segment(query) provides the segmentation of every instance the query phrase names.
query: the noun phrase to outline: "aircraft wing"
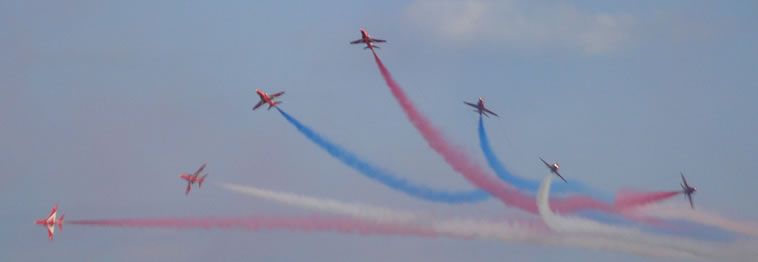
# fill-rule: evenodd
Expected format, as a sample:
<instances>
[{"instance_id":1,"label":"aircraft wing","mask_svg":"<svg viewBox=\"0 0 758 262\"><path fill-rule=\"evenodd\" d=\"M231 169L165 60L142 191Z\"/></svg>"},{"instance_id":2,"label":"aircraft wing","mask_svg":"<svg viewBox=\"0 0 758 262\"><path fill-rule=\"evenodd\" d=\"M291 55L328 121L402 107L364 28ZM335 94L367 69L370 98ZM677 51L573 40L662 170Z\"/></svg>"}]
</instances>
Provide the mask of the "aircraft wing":
<instances>
[{"instance_id":1,"label":"aircraft wing","mask_svg":"<svg viewBox=\"0 0 758 262\"><path fill-rule=\"evenodd\" d=\"M477 108L479 107L475 104L463 101L465 102L463 103L473 107Z\"/></svg>"},{"instance_id":2,"label":"aircraft wing","mask_svg":"<svg viewBox=\"0 0 758 262\"><path fill-rule=\"evenodd\" d=\"M196 177L204 170L204 169L206 165L205 163L192 175Z\"/></svg>"},{"instance_id":3,"label":"aircraft wing","mask_svg":"<svg viewBox=\"0 0 758 262\"><path fill-rule=\"evenodd\" d=\"M681 177L685 186L688 188L689 188L689 186L682 172L680 172Z\"/></svg>"},{"instance_id":4,"label":"aircraft wing","mask_svg":"<svg viewBox=\"0 0 758 262\"><path fill-rule=\"evenodd\" d=\"M53 239L54 231L54 226L52 225L47 225L47 230L49 235L49 239L51 240Z\"/></svg>"},{"instance_id":5,"label":"aircraft wing","mask_svg":"<svg viewBox=\"0 0 758 262\"><path fill-rule=\"evenodd\" d=\"M54 218L55 215L57 211L58 206L59 205L55 204L52 210L47 219L48 220L52 218Z\"/></svg>"},{"instance_id":6,"label":"aircraft wing","mask_svg":"<svg viewBox=\"0 0 758 262\"><path fill-rule=\"evenodd\" d=\"M269 98L272 99L277 97L280 96L286 92L283 91L281 92L280 92L270 95Z\"/></svg>"},{"instance_id":7,"label":"aircraft wing","mask_svg":"<svg viewBox=\"0 0 758 262\"><path fill-rule=\"evenodd\" d=\"M550 167L550 164L545 161L545 160L540 157L539 159L547 166Z\"/></svg>"},{"instance_id":8,"label":"aircraft wing","mask_svg":"<svg viewBox=\"0 0 758 262\"><path fill-rule=\"evenodd\" d=\"M265 103L265 102L266 101L262 100L256 104L253 108L252 110L256 110L257 109Z\"/></svg>"},{"instance_id":9,"label":"aircraft wing","mask_svg":"<svg viewBox=\"0 0 758 262\"><path fill-rule=\"evenodd\" d=\"M190 192L191 188L191 183L188 182L188 183L185 194L186 195Z\"/></svg>"},{"instance_id":10,"label":"aircraft wing","mask_svg":"<svg viewBox=\"0 0 758 262\"><path fill-rule=\"evenodd\" d=\"M376 39L372 38L371 41L374 42L386 42L386 40L378 39Z\"/></svg>"},{"instance_id":11,"label":"aircraft wing","mask_svg":"<svg viewBox=\"0 0 758 262\"><path fill-rule=\"evenodd\" d=\"M499 117L497 114L485 108L484 107L484 111L488 112L488 113Z\"/></svg>"},{"instance_id":12,"label":"aircraft wing","mask_svg":"<svg viewBox=\"0 0 758 262\"><path fill-rule=\"evenodd\" d=\"M688 194L687 196L689 201L691 205L691 209L692 207L694 210L694 205L693 200L691 194Z\"/></svg>"},{"instance_id":13,"label":"aircraft wing","mask_svg":"<svg viewBox=\"0 0 758 262\"><path fill-rule=\"evenodd\" d=\"M363 43L364 41L363 39L359 39L357 40L351 41L350 44L356 44Z\"/></svg>"},{"instance_id":14,"label":"aircraft wing","mask_svg":"<svg viewBox=\"0 0 758 262\"><path fill-rule=\"evenodd\" d=\"M563 175L558 174L560 173L556 171L555 174L560 177L563 181L567 183L567 182L564 177L561 176Z\"/></svg>"}]
</instances>

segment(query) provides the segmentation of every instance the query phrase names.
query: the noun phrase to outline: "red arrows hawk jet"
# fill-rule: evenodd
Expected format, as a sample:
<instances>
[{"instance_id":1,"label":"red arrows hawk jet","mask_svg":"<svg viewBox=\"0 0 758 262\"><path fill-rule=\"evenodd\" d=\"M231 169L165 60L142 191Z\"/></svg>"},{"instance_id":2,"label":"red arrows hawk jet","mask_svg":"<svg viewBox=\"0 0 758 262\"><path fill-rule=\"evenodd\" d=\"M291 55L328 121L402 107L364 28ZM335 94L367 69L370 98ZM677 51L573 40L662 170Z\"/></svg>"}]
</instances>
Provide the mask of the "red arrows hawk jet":
<instances>
[{"instance_id":1,"label":"red arrows hawk jet","mask_svg":"<svg viewBox=\"0 0 758 262\"><path fill-rule=\"evenodd\" d=\"M465 104L475 108L474 112L477 112L481 115L479 116L484 115L488 117L490 116L487 113L500 117L497 114L489 110L485 107L485 104L483 98L480 97L478 102L477 104L466 102L464 101Z\"/></svg>"},{"instance_id":2,"label":"red arrows hawk jet","mask_svg":"<svg viewBox=\"0 0 758 262\"><path fill-rule=\"evenodd\" d=\"M551 165L543 159L540 157L539 159L550 169L551 173L553 173L560 177L563 181L567 183L567 181L558 173L559 165L556 163L555 163Z\"/></svg>"},{"instance_id":3,"label":"red arrows hawk jet","mask_svg":"<svg viewBox=\"0 0 758 262\"><path fill-rule=\"evenodd\" d=\"M682 193L684 193L688 199L691 205L691 208L694 209L694 205L692 197L692 194L696 192L698 188L694 187L690 187L687 182L682 172L680 172L681 177L683 182L684 183L680 184L682 188Z\"/></svg>"},{"instance_id":4,"label":"red arrows hawk jet","mask_svg":"<svg viewBox=\"0 0 758 262\"><path fill-rule=\"evenodd\" d=\"M386 40L372 38L366 31L365 29L361 29L360 31L362 36L360 37L362 38L354 41L351 41L350 44L356 44L365 43L366 45L365 49L371 48L373 51L373 48L380 48L372 43L378 42L382 42L380 43L386 42Z\"/></svg>"},{"instance_id":5,"label":"red arrows hawk jet","mask_svg":"<svg viewBox=\"0 0 758 262\"><path fill-rule=\"evenodd\" d=\"M256 93L260 96L260 100L252 109L252 110L256 110L257 109L265 103L269 104L268 110L277 105L283 103L282 101L273 101L276 97L280 96L285 93L284 92L280 92L270 95L258 89L256 89Z\"/></svg>"},{"instance_id":6,"label":"red arrows hawk jet","mask_svg":"<svg viewBox=\"0 0 758 262\"><path fill-rule=\"evenodd\" d=\"M36 220L35 223L36 224L42 225L47 227L47 229L49 236L49 240L53 240L54 231L55 225L58 225L60 230L62 230L62 226L64 221L64 217L63 213L60 218L61 219L56 219L58 205L56 204L55 204L50 214L46 219Z\"/></svg>"},{"instance_id":7,"label":"red arrows hawk jet","mask_svg":"<svg viewBox=\"0 0 758 262\"><path fill-rule=\"evenodd\" d=\"M186 195L190 192L191 188L191 185L195 183L196 181L198 184L198 188L200 188L205 178L208 174L207 173L201 177L199 177L199 175L204 169L206 165L207 164L203 164L194 174L186 174L184 173L179 176L180 178L185 180L188 182L185 194Z\"/></svg>"}]
</instances>

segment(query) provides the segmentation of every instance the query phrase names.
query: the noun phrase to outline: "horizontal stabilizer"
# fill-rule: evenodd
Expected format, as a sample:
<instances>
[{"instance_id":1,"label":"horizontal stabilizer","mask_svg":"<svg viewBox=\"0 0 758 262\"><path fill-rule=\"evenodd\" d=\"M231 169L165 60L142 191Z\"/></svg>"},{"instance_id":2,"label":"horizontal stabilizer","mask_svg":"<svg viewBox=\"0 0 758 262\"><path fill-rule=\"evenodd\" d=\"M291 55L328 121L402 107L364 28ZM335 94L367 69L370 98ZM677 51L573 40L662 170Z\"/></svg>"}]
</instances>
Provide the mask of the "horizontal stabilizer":
<instances>
[{"instance_id":1,"label":"horizontal stabilizer","mask_svg":"<svg viewBox=\"0 0 758 262\"><path fill-rule=\"evenodd\" d=\"M198 182L198 187L201 187L203 183L205 178L207 177L208 173L207 173L201 177Z\"/></svg>"}]
</instances>

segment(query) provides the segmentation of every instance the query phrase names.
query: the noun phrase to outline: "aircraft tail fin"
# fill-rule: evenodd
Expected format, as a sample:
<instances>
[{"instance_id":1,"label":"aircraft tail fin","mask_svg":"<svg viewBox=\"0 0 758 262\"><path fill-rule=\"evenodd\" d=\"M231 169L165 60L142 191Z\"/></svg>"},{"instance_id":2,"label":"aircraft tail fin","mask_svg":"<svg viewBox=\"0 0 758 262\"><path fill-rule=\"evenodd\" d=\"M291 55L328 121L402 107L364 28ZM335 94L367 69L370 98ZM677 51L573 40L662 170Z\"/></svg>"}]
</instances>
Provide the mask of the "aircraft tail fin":
<instances>
[{"instance_id":1,"label":"aircraft tail fin","mask_svg":"<svg viewBox=\"0 0 758 262\"><path fill-rule=\"evenodd\" d=\"M62 228L64 220L64 214L62 214L60 218L60 223L58 225L60 230L62 231Z\"/></svg>"},{"instance_id":2,"label":"aircraft tail fin","mask_svg":"<svg viewBox=\"0 0 758 262\"><path fill-rule=\"evenodd\" d=\"M201 177L198 182L198 187L201 187L203 182L205 181L203 180L207 177L208 173L207 173Z\"/></svg>"}]
</instances>

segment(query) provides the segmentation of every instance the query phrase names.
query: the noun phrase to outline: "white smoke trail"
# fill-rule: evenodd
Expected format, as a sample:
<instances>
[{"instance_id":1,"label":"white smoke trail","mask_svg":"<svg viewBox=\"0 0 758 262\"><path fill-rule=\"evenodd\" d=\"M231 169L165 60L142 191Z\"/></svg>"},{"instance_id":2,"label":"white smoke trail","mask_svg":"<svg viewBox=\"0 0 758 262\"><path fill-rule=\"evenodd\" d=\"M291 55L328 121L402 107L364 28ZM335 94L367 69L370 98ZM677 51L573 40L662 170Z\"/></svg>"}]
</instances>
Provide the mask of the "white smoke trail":
<instances>
[{"instance_id":1,"label":"white smoke trail","mask_svg":"<svg viewBox=\"0 0 758 262\"><path fill-rule=\"evenodd\" d=\"M742 245L726 245L721 243L701 241L676 237L654 235L629 228L616 227L577 217L564 217L554 214L550 209L548 201L552 175L548 175L543 181L538 192L537 201L539 213L545 223L552 230L569 235L574 234L585 234L610 240L625 241L618 248L630 248L634 245L635 253L651 255L652 248L657 248L659 253L662 249L669 249L676 252L668 254L672 258L691 258L745 261L758 261L758 253L755 248Z\"/></svg>"},{"instance_id":2,"label":"white smoke trail","mask_svg":"<svg viewBox=\"0 0 758 262\"><path fill-rule=\"evenodd\" d=\"M307 209L322 211L378 222L399 223L409 223L418 219L420 215L412 212L402 211L356 203L348 203L327 199L322 199L290 193L272 191L253 187L230 184L219 184L220 186L233 191L260 198L279 202Z\"/></svg>"},{"instance_id":3,"label":"white smoke trail","mask_svg":"<svg viewBox=\"0 0 758 262\"><path fill-rule=\"evenodd\" d=\"M691 221L702 224L717 227L726 230L747 235L758 236L758 222L746 221L739 221L710 212L699 209L697 210L693 210L688 206L684 206L672 204L657 204L636 209L640 214L667 219L679 219Z\"/></svg>"},{"instance_id":4,"label":"white smoke trail","mask_svg":"<svg viewBox=\"0 0 758 262\"><path fill-rule=\"evenodd\" d=\"M432 217L393 209L312 197L282 192L278 192L246 186L232 185L221 185L228 189L248 195L299 207L385 223L411 223L423 228L430 228L436 232L449 236L455 236L467 239L471 238L495 240L515 243L528 243L542 245L549 245L625 252L652 257L693 259L698 257L672 248L655 246L647 243L639 243L593 234L569 233L559 233L551 232L543 223L527 220L513 220L496 222L470 219L453 219L430 221Z\"/></svg>"}]
</instances>

